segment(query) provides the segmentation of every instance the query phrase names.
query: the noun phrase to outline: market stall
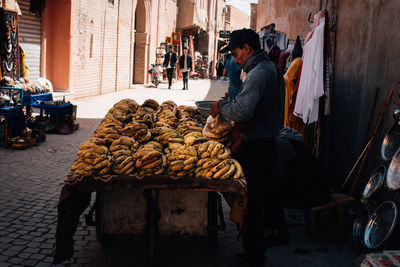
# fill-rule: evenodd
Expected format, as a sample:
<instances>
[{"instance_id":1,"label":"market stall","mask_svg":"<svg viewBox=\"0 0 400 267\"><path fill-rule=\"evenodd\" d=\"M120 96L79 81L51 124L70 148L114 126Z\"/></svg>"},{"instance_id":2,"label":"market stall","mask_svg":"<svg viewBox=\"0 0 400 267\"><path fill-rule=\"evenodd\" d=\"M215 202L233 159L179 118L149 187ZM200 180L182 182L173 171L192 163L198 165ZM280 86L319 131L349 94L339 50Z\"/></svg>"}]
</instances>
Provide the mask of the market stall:
<instances>
[{"instance_id":1,"label":"market stall","mask_svg":"<svg viewBox=\"0 0 400 267\"><path fill-rule=\"evenodd\" d=\"M218 133L208 130L208 136L212 135L213 140L209 140L203 134L205 119L195 107L178 106L170 100L160 104L153 100L147 100L141 105L130 99L124 99L114 105L106 115L91 138L80 145L77 157L71 167L71 171L65 178L58 205L58 220L56 236L56 251L54 263L59 263L72 257L73 249L73 236L77 228L80 215L89 206L92 192L97 192L97 199L90 213L95 209L96 215L96 230L100 240L106 227L109 233L146 234L148 243L150 266L154 257L154 245L156 234L183 232L191 234L201 234L205 231L210 244L215 246L217 237L217 192L232 193L233 204L236 198L244 206L246 195L246 186L240 164L231 157L229 149L223 144L227 139L227 133L231 129L224 127L218 128ZM104 224L107 220L103 213L116 213L115 210L127 212L121 220L108 219L115 225L107 228ZM175 224L176 220L186 221L185 229L179 229L183 223ZM174 198L185 202L175 206ZM179 216L189 210L187 217ZM93 221L90 214L86 222Z\"/></svg>"}]
</instances>

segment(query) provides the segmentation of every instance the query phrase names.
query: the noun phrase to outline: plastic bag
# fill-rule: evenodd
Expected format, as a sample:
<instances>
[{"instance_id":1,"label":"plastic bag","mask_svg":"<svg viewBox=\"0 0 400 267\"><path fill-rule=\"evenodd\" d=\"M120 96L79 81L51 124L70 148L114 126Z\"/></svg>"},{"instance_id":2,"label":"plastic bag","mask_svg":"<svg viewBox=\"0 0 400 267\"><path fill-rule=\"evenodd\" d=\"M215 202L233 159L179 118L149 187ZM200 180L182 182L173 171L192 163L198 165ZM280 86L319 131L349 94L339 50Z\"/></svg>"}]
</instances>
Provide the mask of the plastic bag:
<instances>
[{"instance_id":1,"label":"plastic bag","mask_svg":"<svg viewBox=\"0 0 400 267\"><path fill-rule=\"evenodd\" d=\"M203 129L203 136L207 138L205 139L217 141L218 142L223 143L229 140L232 129L232 127L230 123L225 120L222 116L218 115L213 118L210 114L207 119L205 125Z\"/></svg>"}]
</instances>

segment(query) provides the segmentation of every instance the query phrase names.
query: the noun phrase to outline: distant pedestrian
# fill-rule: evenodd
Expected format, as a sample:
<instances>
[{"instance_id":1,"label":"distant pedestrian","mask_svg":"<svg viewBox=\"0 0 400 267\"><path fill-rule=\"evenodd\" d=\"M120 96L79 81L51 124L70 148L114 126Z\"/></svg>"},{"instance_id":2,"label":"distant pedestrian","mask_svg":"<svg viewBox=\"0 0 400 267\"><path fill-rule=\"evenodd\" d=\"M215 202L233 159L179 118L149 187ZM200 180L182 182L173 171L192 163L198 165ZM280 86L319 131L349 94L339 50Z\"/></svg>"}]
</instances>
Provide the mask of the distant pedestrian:
<instances>
[{"instance_id":1,"label":"distant pedestrian","mask_svg":"<svg viewBox=\"0 0 400 267\"><path fill-rule=\"evenodd\" d=\"M169 52L165 55L163 66L166 67L167 72L168 84L169 84L168 89L171 89L172 80L173 76L174 69L176 65L177 59L177 55L173 50L173 48L171 44L168 48L169 48Z\"/></svg>"},{"instance_id":2,"label":"distant pedestrian","mask_svg":"<svg viewBox=\"0 0 400 267\"><path fill-rule=\"evenodd\" d=\"M222 58L218 60L216 65L216 69L217 79L219 80L220 78L223 74L224 66L224 62L223 64Z\"/></svg>"},{"instance_id":3,"label":"distant pedestrian","mask_svg":"<svg viewBox=\"0 0 400 267\"><path fill-rule=\"evenodd\" d=\"M240 66L236 63L234 61L233 56L229 53L227 53L225 59L224 69L223 76L227 76L229 79L228 94L228 98L230 102L234 102L236 97L240 90L242 84L241 75L241 70Z\"/></svg>"},{"instance_id":4,"label":"distant pedestrian","mask_svg":"<svg viewBox=\"0 0 400 267\"><path fill-rule=\"evenodd\" d=\"M183 86L182 90L188 90L188 80L189 72L191 72L192 68L192 57L188 54L188 50L185 46L183 49L183 55L180 56L179 62L179 66L182 74L183 80Z\"/></svg>"}]
</instances>

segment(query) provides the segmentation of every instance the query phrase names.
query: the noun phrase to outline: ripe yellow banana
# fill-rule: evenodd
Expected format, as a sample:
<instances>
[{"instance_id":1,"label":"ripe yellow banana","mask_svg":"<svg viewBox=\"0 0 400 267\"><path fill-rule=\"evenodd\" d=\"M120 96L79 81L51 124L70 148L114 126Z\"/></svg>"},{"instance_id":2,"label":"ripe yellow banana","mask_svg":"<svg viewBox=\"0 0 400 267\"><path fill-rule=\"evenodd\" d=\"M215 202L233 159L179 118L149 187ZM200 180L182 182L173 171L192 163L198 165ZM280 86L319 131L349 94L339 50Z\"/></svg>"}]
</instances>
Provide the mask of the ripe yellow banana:
<instances>
[{"instance_id":1,"label":"ripe yellow banana","mask_svg":"<svg viewBox=\"0 0 400 267\"><path fill-rule=\"evenodd\" d=\"M232 177L232 176L234 173L236 169L236 167L234 163L232 162L230 162L229 166L229 170L219 178L222 179L226 179Z\"/></svg>"},{"instance_id":2,"label":"ripe yellow banana","mask_svg":"<svg viewBox=\"0 0 400 267\"><path fill-rule=\"evenodd\" d=\"M239 178L242 174L243 170L242 172L242 168L240 164L237 160L233 159L232 158L232 162L235 164L236 170L235 174L233 178L235 179Z\"/></svg>"},{"instance_id":3,"label":"ripe yellow banana","mask_svg":"<svg viewBox=\"0 0 400 267\"><path fill-rule=\"evenodd\" d=\"M229 170L230 166L231 165L228 164L224 165L224 167L222 167L219 171L215 172L215 174L213 176L214 179L218 179L219 178Z\"/></svg>"}]
</instances>

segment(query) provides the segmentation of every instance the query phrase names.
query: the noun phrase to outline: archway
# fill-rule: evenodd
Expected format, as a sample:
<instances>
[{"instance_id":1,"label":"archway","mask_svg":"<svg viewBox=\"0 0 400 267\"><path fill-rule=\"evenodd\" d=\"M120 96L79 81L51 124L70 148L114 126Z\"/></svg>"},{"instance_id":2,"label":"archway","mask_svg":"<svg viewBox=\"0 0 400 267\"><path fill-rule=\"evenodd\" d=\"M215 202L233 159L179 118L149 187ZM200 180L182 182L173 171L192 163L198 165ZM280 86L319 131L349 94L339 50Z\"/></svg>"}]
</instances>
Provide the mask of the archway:
<instances>
[{"instance_id":1,"label":"archway","mask_svg":"<svg viewBox=\"0 0 400 267\"><path fill-rule=\"evenodd\" d=\"M133 83L137 84L141 84L146 83L147 69L147 58L149 41L148 24L147 20L148 18L148 4L149 0L138 0L135 13L135 35L134 52Z\"/></svg>"}]
</instances>

